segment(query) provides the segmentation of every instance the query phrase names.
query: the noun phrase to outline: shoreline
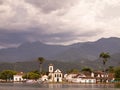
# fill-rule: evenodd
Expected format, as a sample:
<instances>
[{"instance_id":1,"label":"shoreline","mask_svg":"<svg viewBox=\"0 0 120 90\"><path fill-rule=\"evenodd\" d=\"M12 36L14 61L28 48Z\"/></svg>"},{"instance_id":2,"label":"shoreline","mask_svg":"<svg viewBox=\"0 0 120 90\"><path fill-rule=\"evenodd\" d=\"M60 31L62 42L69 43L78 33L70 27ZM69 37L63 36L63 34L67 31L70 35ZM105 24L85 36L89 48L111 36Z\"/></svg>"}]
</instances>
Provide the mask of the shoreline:
<instances>
[{"instance_id":1,"label":"shoreline","mask_svg":"<svg viewBox=\"0 0 120 90\"><path fill-rule=\"evenodd\" d=\"M60 83L54 82L44 82L46 83L42 82L44 83L34 82L19 82L9 81L5 82L7 81L0 81L0 83L33 83L46 84L82 84L80 85L84 84L88 85L86 84L93 84L91 85L96 84L96 85L99 84L103 85L107 84L105 85L110 84L120 84L120 82L116 82L108 83L78 83L66 82L60 82L62 83L58 82Z\"/></svg>"}]
</instances>

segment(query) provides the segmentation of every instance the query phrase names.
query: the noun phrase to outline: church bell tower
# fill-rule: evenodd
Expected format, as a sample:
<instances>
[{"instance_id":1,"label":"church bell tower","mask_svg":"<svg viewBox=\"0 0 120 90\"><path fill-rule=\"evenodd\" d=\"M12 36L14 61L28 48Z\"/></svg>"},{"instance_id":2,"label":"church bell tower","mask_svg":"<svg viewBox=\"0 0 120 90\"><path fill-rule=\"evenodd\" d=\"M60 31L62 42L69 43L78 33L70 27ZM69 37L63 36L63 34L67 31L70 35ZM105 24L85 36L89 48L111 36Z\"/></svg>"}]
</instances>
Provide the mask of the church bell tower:
<instances>
[{"instance_id":1,"label":"church bell tower","mask_svg":"<svg viewBox=\"0 0 120 90\"><path fill-rule=\"evenodd\" d=\"M53 70L53 65L51 63L49 66L49 73L53 73L54 69Z\"/></svg>"}]
</instances>

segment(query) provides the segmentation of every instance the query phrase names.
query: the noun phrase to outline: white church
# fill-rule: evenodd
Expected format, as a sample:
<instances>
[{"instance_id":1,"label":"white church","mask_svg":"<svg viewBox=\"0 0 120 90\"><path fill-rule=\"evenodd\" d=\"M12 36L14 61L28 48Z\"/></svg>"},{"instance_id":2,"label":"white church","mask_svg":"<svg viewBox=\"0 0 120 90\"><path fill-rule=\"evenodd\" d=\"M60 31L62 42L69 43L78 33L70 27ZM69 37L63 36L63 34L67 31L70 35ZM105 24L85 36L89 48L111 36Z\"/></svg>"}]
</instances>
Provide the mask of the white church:
<instances>
[{"instance_id":1,"label":"white church","mask_svg":"<svg viewBox=\"0 0 120 90\"><path fill-rule=\"evenodd\" d=\"M49 72L48 76L49 82L62 82L63 76L62 72L58 69L57 68L54 72L54 67L51 63L49 66Z\"/></svg>"}]
</instances>

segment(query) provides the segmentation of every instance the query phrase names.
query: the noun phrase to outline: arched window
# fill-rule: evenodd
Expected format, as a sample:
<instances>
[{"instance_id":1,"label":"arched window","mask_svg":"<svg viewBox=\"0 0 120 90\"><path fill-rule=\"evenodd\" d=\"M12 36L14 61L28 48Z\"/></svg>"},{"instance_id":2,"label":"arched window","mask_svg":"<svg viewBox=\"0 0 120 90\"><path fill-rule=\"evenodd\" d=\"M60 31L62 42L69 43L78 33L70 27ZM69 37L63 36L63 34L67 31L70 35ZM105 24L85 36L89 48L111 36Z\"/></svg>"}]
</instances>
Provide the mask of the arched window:
<instances>
[{"instance_id":1,"label":"arched window","mask_svg":"<svg viewBox=\"0 0 120 90\"><path fill-rule=\"evenodd\" d=\"M61 73L59 76L61 77Z\"/></svg>"},{"instance_id":2,"label":"arched window","mask_svg":"<svg viewBox=\"0 0 120 90\"><path fill-rule=\"evenodd\" d=\"M52 67L50 67L50 70L52 70Z\"/></svg>"}]
</instances>

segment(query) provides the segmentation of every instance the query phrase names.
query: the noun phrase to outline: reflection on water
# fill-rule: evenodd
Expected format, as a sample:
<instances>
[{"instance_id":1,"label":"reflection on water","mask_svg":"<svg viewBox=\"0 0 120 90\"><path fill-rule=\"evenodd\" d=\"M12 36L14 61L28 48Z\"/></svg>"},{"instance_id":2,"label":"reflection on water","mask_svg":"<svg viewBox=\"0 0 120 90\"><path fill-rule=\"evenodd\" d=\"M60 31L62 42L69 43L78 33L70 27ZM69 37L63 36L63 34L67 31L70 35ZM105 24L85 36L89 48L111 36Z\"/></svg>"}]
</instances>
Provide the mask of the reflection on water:
<instances>
[{"instance_id":1,"label":"reflection on water","mask_svg":"<svg viewBox=\"0 0 120 90\"><path fill-rule=\"evenodd\" d=\"M120 83L116 83L114 87L116 88L120 88Z\"/></svg>"},{"instance_id":2,"label":"reflection on water","mask_svg":"<svg viewBox=\"0 0 120 90\"><path fill-rule=\"evenodd\" d=\"M114 84L116 85L112 84L45 84L31 83L32 84L28 83L30 84L24 83L0 83L0 90L57 90L55 89L60 90L120 90L120 84Z\"/></svg>"},{"instance_id":3,"label":"reflection on water","mask_svg":"<svg viewBox=\"0 0 120 90\"><path fill-rule=\"evenodd\" d=\"M51 88L120 88L120 84L48 84L48 86L46 87Z\"/></svg>"}]
</instances>

